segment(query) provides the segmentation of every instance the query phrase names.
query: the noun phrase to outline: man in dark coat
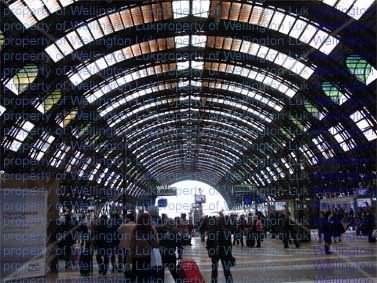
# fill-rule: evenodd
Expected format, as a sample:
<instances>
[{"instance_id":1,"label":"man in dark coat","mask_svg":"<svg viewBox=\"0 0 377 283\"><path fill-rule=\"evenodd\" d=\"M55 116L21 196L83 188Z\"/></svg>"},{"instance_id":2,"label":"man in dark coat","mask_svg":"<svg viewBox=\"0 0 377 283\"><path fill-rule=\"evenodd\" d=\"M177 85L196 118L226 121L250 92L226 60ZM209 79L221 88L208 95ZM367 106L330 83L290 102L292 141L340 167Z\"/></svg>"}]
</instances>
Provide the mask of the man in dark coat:
<instances>
[{"instance_id":1,"label":"man in dark coat","mask_svg":"<svg viewBox=\"0 0 377 283\"><path fill-rule=\"evenodd\" d=\"M375 227L375 218L372 211L370 210L369 209L365 217L365 231L368 236L368 242L370 242L371 243L376 241L376 240L373 236L373 231Z\"/></svg>"},{"instance_id":2,"label":"man in dark coat","mask_svg":"<svg viewBox=\"0 0 377 283\"><path fill-rule=\"evenodd\" d=\"M99 273L105 275L107 274L112 245L112 239L113 235L110 223L107 222L107 215L102 215L99 220L95 228L95 244L97 253L96 257L99 268Z\"/></svg>"},{"instance_id":3,"label":"man in dark coat","mask_svg":"<svg viewBox=\"0 0 377 283\"><path fill-rule=\"evenodd\" d=\"M225 224L225 220L222 215L218 220L214 217L210 217L208 220L208 225L207 248L209 257L211 258L212 264L211 283L217 283L218 273L218 263L220 259L221 261L224 272L226 283L233 283L232 275L230 269L230 267L234 265L235 260L232 254L231 232L229 228Z\"/></svg>"},{"instance_id":4,"label":"man in dark coat","mask_svg":"<svg viewBox=\"0 0 377 283\"><path fill-rule=\"evenodd\" d=\"M167 267L175 281L177 280L177 263L176 250L179 244L177 234L177 230L174 223L174 220L168 220L168 223L164 224L157 228L158 236L160 243L159 247L161 255L164 268L162 271Z\"/></svg>"},{"instance_id":5,"label":"man in dark coat","mask_svg":"<svg viewBox=\"0 0 377 283\"><path fill-rule=\"evenodd\" d=\"M284 248L289 248L289 241L291 237L294 241L296 248L299 248L299 243L297 239L296 223L292 220L290 216L291 216L290 212L287 212L284 218L283 225L283 238Z\"/></svg>"},{"instance_id":6,"label":"man in dark coat","mask_svg":"<svg viewBox=\"0 0 377 283\"><path fill-rule=\"evenodd\" d=\"M327 211L324 215L322 223L323 223L323 231L325 247L325 253L328 254L332 254L331 250L330 252L331 239L333 235L333 227L332 227L334 223L332 221L331 212L329 211Z\"/></svg>"}]
</instances>

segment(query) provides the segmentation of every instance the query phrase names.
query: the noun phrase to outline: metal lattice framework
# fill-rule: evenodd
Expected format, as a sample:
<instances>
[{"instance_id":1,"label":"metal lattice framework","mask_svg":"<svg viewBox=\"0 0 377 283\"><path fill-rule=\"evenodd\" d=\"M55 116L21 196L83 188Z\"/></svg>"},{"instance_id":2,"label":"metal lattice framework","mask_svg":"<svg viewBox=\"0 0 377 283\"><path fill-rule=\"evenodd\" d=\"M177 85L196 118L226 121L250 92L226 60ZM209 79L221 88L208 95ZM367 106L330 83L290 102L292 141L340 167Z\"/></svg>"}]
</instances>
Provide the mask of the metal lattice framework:
<instances>
[{"instance_id":1,"label":"metal lattice framework","mask_svg":"<svg viewBox=\"0 0 377 283\"><path fill-rule=\"evenodd\" d=\"M3 18L0 37L2 61L2 90L1 100L3 169L7 172L39 172L41 167L52 173L63 172L68 174L65 183L80 182L125 193L131 197L139 198L160 184L164 185L189 178L204 181L218 189L229 203L234 203L229 187L246 183L257 188L272 186L288 187L292 184L314 188L320 182L330 184L348 181L325 179L323 172L355 172L374 177L376 152L373 143L377 136L376 123L376 39L375 1L199 1L41 1L13 0L0 3ZM359 182L361 177L353 179L349 185ZM300 178L304 170L306 178Z\"/></svg>"}]
</instances>

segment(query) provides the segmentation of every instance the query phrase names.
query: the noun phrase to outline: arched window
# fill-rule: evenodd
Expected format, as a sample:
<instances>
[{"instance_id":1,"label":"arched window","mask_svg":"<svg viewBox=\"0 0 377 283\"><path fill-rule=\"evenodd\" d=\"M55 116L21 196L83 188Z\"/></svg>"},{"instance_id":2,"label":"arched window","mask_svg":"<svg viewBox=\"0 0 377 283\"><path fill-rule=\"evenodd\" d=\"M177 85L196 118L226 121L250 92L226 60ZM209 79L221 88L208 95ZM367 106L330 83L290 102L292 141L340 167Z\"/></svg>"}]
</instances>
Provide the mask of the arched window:
<instances>
[{"instance_id":1,"label":"arched window","mask_svg":"<svg viewBox=\"0 0 377 283\"><path fill-rule=\"evenodd\" d=\"M326 113L322 111L321 111L315 106L310 102L307 100L305 100L304 105L305 109L315 118L319 120L322 120L326 115Z\"/></svg>"},{"instance_id":2,"label":"arched window","mask_svg":"<svg viewBox=\"0 0 377 283\"><path fill-rule=\"evenodd\" d=\"M367 85L368 85L377 79L377 73L376 69L365 60L358 55L349 55L346 60L346 64L350 72L361 82Z\"/></svg>"},{"instance_id":3,"label":"arched window","mask_svg":"<svg viewBox=\"0 0 377 283\"><path fill-rule=\"evenodd\" d=\"M54 91L46 97L43 101L39 103L36 107L37 110L44 114L48 112L53 106L57 104L60 99L62 95L62 93L60 89Z\"/></svg>"},{"instance_id":4,"label":"arched window","mask_svg":"<svg viewBox=\"0 0 377 283\"><path fill-rule=\"evenodd\" d=\"M349 99L350 95L345 91L341 91L336 85L329 82L323 82L322 85L322 89L325 94L335 103L339 105L341 105Z\"/></svg>"},{"instance_id":5,"label":"arched window","mask_svg":"<svg viewBox=\"0 0 377 283\"><path fill-rule=\"evenodd\" d=\"M38 69L36 65L32 64L27 64L24 68L18 71L14 76L14 77L6 82L5 86L11 91L15 94L18 95L20 94L27 89L30 84L37 78L38 73Z\"/></svg>"}]
</instances>

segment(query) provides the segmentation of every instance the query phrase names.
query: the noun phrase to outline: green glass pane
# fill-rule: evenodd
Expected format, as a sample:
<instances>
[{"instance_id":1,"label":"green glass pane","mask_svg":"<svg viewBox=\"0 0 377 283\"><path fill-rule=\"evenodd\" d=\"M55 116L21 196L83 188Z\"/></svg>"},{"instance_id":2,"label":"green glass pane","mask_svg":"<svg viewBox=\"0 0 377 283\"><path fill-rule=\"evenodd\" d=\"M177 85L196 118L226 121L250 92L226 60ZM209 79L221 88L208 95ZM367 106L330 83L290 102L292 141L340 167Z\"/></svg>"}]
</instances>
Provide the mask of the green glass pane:
<instances>
[{"instance_id":1,"label":"green glass pane","mask_svg":"<svg viewBox=\"0 0 377 283\"><path fill-rule=\"evenodd\" d=\"M346 95L342 92L333 84L329 82L323 82L322 85L322 89L325 94L335 103L339 105L343 104L347 99Z\"/></svg>"},{"instance_id":2,"label":"green glass pane","mask_svg":"<svg viewBox=\"0 0 377 283\"><path fill-rule=\"evenodd\" d=\"M290 130L286 128L281 128L281 130L284 136L288 139L293 139L294 136L292 135Z\"/></svg>"},{"instance_id":3,"label":"green glass pane","mask_svg":"<svg viewBox=\"0 0 377 283\"><path fill-rule=\"evenodd\" d=\"M368 62L357 55L352 55L346 58L346 64L351 73L356 76L357 79L361 82L365 84L372 70L372 67Z\"/></svg>"},{"instance_id":4,"label":"green glass pane","mask_svg":"<svg viewBox=\"0 0 377 283\"><path fill-rule=\"evenodd\" d=\"M292 117L292 122L302 131L304 131L305 128L304 128L303 124L299 121L296 119L298 118Z\"/></svg>"},{"instance_id":5,"label":"green glass pane","mask_svg":"<svg viewBox=\"0 0 377 283\"><path fill-rule=\"evenodd\" d=\"M17 89L17 93L20 94L35 80L38 74L38 68L33 64L28 64L16 74L13 78L13 82Z\"/></svg>"},{"instance_id":6,"label":"green glass pane","mask_svg":"<svg viewBox=\"0 0 377 283\"><path fill-rule=\"evenodd\" d=\"M49 95L47 97L44 101L43 104L43 108L45 112L45 113L49 111L53 106L57 104L60 99L62 95L61 90L56 90Z\"/></svg>"},{"instance_id":7,"label":"green glass pane","mask_svg":"<svg viewBox=\"0 0 377 283\"><path fill-rule=\"evenodd\" d=\"M69 125L74 118L75 118L78 112L78 111L79 110L75 109L73 110L64 118L63 125L64 127Z\"/></svg>"},{"instance_id":8,"label":"green glass pane","mask_svg":"<svg viewBox=\"0 0 377 283\"><path fill-rule=\"evenodd\" d=\"M304 104L305 109L314 117L316 117L314 118L321 120L319 119L323 118L323 116L319 110L314 105L308 101L305 101Z\"/></svg>"},{"instance_id":9,"label":"green glass pane","mask_svg":"<svg viewBox=\"0 0 377 283\"><path fill-rule=\"evenodd\" d=\"M4 36L1 30L0 31L0 51L1 51L4 44Z\"/></svg>"}]
</instances>

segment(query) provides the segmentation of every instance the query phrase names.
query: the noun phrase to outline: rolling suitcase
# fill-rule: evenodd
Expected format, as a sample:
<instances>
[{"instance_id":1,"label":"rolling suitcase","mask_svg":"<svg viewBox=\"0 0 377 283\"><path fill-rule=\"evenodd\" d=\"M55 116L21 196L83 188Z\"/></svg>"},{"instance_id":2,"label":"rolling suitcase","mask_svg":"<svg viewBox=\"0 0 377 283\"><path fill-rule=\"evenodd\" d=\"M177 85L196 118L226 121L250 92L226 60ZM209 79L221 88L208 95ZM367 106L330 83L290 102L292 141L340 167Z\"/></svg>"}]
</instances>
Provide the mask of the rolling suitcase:
<instances>
[{"instance_id":1,"label":"rolling suitcase","mask_svg":"<svg viewBox=\"0 0 377 283\"><path fill-rule=\"evenodd\" d=\"M183 281L179 281L177 282L194 283L205 283L205 281L199 269L199 268L194 260L183 260L179 262L178 273L178 278Z\"/></svg>"}]
</instances>

